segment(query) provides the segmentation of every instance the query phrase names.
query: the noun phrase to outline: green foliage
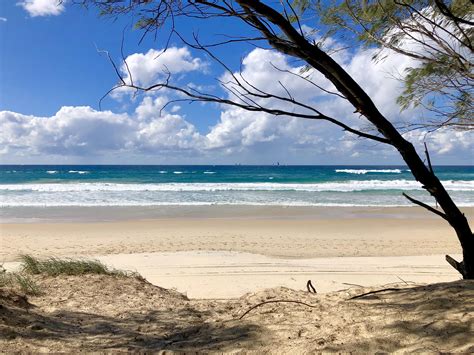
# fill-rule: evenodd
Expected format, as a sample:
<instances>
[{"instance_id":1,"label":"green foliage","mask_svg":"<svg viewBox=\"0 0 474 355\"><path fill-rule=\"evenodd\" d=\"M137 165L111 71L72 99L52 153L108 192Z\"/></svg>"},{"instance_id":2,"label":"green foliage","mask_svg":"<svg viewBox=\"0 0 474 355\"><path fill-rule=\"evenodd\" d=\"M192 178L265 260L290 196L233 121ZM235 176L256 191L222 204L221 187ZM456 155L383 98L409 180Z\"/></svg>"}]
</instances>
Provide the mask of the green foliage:
<instances>
[{"instance_id":1,"label":"green foliage","mask_svg":"<svg viewBox=\"0 0 474 355\"><path fill-rule=\"evenodd\" d=\"M374 59L381 60L387 55L386 48L414 59L414 66L410 67L401 79L405 84L404 90L397 100L403 109L421 105L433 113L431 123L437 125L450 124L458 127L473 128L473 93L474 69L473 60L474 28L468 23L474 19L474 4L469 0L442 1L445 7L440 7L440 3L433 0L365 0L361 1L349 0L333 0L328 2L316 1L322 24L326 26L330 35L344 36L347 41L379 49Z\"/></svg>"},{"instance_id":2,"label":"green foliage","mask_svg":"<svg viewBox=\"0 0 474 355\"><path fill-rule=\"evenodd\" d=\"M473 59L474 30L472 24L474 17L474 3L469 0L292 0L287 2L275 2L273 7L279 11L296 27L303 23L315 28L321 42L313 43L321 48L325 39L330 37L345 46L377 48L373 60L382 60L389 54L386 48L414 59L414 63L400 79L404 82L405 88L398 101L403 109L422 105L433 113L429 119L436 125L436 119L439 125L446 123L461 125L467 122L473 127L473 83L474 78ZM86 5L91 4L98 8L102 16L118 17L124 15L130 15L135 22L135 28L143 31L144 35L161 29L167 21L174 28L176 19L180 17L188 17L192 20L199 18L204 19L223 16L235 17L246 21L244 12L240 11L238 2L227 2L211 1L196 2L177 0L164 1L160 0L82 0ZM232 12L220 11L219 7L232 9ZM281 38L285 39L285 35L280 33Z\"/></svg>"}]
</instances>

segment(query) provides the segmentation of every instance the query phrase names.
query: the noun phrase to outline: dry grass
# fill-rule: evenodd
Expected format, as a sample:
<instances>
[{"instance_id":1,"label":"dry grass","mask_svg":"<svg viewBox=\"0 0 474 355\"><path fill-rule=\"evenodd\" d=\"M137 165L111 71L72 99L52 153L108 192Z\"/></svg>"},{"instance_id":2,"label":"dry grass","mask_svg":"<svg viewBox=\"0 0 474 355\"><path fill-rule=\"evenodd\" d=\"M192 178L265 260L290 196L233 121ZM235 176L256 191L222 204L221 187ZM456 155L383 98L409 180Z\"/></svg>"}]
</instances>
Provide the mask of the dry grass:
<instances>
[{"instance_id":1,"label":"dry grass","mask_svg":"<svg viewBox=\"0 0 474 355\"><path fill-rule=\"evenodd\" d=\"M30 255L20 255L22 272L33 275L40 275L55 276L64 275L73 276L91 274L106 275L120 277L128 277L143 278L138 273L134 272L119 270L115 269L111 269L104 264L97 260L71 259L70 258L62 259L53 257L41 260Z\"/></svg>"},{"instance_id":2,"label":"dry grass","mask_svg":"<svg viewBox=\"0 0 474 355\"><path fill-rule=\"evenodd\" d=\"M95 260L71 259L62 259L53 257L46 259L41 259L28 255L20 255L21 264L20 267L21 272L7 272L0 264L0 287L18 291L26 295L37 296L42 294L41 288L35 280L35 276L39 275L55 277L63 275L70 276L77 276L94 274L99 275L104 275L123 278L129 277L144 280L142 276L135 272L112 269L99 261Z\"/></svg>"},{"instance_id":3,"label":"dry grass","mask_svg":"<svg viewBox=\"0 0 474 355\"><path fill-rule=\"evenodd\" d=\"M0 265L0 287L8 288L13 289L18 289L25 294L32 295L36 296L41 294L40 288L34 280L30 277L22 273L12 272L8 272Z\"/></svg>"}]
</instances>

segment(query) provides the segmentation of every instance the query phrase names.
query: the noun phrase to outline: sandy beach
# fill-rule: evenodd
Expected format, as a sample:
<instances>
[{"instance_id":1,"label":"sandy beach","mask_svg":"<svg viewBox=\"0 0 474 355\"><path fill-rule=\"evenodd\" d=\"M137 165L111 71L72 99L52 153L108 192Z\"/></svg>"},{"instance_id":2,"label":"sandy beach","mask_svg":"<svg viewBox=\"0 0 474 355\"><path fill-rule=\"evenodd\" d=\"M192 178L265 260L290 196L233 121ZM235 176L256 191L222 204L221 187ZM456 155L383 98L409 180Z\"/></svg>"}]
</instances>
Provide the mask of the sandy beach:
<instances>
[{"instance_id":1,"label":"sandy beach","mask_svg":"<svg viewBox=\"0 0 474 355\"><path fill-rule=\"evenodd\" d=\"M300 258L331 257L429 255L461 252L459 244L453 231L445 221L419 208L280 208L216 207L197 207L193 210L187 209L171 218L167 216L149 219L96 221L85 218L82 222L69 221L59 218L46 222L42 221L31 223L1 223L0 261L14 261L19 254L29 253L40 256L74 256L186 251L200 250L245 252L275 257ZM466 208L464 213L473 217L473 208ZM96 219L99 213L90 213ZM110 211L104 211L105 216L110 215Z\"/></svg>"},{"instance_id":2,"label":"sandy beach","mask_svg":"<svg viewBox=\"0 0 474 355\"><path fill-rule=\"evenodd\" d=\"M81 211L64 209L50 214L50 220L25 223L1 223L0 260L5 263L14 262L20 254L29 254L41 257L80 257L97 258L117 268L136 270L157 285L174 288L195 298L235 298L246 292L267 287L284 286L301 289L307 280L313 278L322 292L334 291L343 287L345 282L368 286L403 280L422 282L452 281L459 278L444 260L444 254L460 255L460 248L454 233L444 221L419 208L304 208L212 206L195 208L144 210L141 215L149 219L113 219L126 211L116 213L112 210ZM81 222L67 218L74 213L84 218ZM473 209L466 209L467 215L472 215Z\"/></svg>"},{"instance_id":3,"label":"sandy beach","mask_svg":"<svg viewBox=\"0 0 474 355\"><path fill-rule=\"evenodd\" d=\"M164 350L244 353L249 351L279 353L322 351L373 352L413 351L418 352L473 352L474 320L471 313L473 282L459 282L460 275L443 260L446 253L460 260L460 248L453 232L443 221L418 208L281 208L212 206L204 208L136 209L131 216L126 209L59 209L43 212L44 217L33 220L27 214L1 225L1 258L7 271L19 270L18 255L26 253L39 257L56 257L97 259L112 268L135 271L146 279L103 275L58 276L36 275L29 276L39 289L39 294L25 297L19 289L0 289L0 347L12 352L63 351L149 351ZM319 294L308 293L306 281L311 280ZM473 209L464 210L472 218Z\"/></svg>"}]
</instances>

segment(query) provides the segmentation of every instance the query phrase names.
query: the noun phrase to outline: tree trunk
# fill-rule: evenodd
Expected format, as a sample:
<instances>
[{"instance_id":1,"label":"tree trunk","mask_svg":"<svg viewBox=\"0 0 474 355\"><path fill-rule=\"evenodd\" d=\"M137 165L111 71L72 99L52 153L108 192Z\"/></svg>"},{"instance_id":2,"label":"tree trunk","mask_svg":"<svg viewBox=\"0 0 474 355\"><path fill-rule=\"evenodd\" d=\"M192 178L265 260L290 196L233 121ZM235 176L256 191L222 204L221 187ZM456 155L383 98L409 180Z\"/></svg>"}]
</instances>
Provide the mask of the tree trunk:
<instances>
[{"instance_id":1,"label":"tree trunk","mask_svg":"<svg viewBox=\"0 0 474 355\"><path fill-rule=\"evenodd\" d=\"M457 269L462 275L464 279L474 279L474 237L466 218L453 201L437 177L424 163L411 143L404 139L392 124L382 115L368 95L348 73L325 52L316 45L309 43L305 37L293 27L291 23L279 12L262 2L253 0L236 0L246 12L245 21L250 21L267 39L270 45L279 51L303 60L326 77L347 100L352 104L356 111L365 117L391 145L397 149L414 176L436 200L444 212L443 213L430 209L445 218L455 231L462 247L463 253L463 261ZM261 21L259 16L270 22L280 29L286 38L278 37Z\"/></svg>"},{"instance_id":2,"label":"tree trunk","mask_svg":"<svg viewBox=\"0 0 474 355\"><path fill-rule=\"evenodd\" d=\"M412 144L402 138L403 142L401 149L399 148L400 144L394 143L393 145L397 148L413 174L417 181L421 182L423 186L436 200L444 212L444 217L455 231L461 245L463 253L463 261L459 267L455 267L462 275L464 279L474 279L474 237L466 217L458 208L435 174L428 169L420 158Z\"/></svg>"}]
</instances>

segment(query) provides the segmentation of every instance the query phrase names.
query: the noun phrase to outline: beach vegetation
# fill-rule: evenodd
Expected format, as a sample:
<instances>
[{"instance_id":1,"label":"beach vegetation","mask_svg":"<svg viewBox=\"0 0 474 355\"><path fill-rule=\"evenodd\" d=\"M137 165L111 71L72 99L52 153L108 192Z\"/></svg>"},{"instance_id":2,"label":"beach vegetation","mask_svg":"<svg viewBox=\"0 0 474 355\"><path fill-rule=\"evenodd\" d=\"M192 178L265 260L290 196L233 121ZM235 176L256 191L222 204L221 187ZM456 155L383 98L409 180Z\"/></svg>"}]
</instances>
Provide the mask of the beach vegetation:
<instances>
[{"instance_id":1,"label":"beach vegetation","mask_svg":"<svg viewBox=\"0 0 474 355\"><path fill-rule=\"evenodd\" d=\"M421 106L427 114L423 121L409 124L411 128L419 126L434 128L449 126L458 129L474 129L474 103L473 74L474 31L473 27L474 3L469 0L455 0L449 1L437 0L399 1L387 0L369 1L347 0L313 1L298 1L302 13L308 10L301 6L314 6L321 13L322 23L328 27L328 34L343 34L347 40L378 49L374 59L383 60L388 54L387 49L403 55L415 62L397 77L404 83L404 89L397 100L402 110Z\"/></svg>"},{"instance_id":2,"label":"beach vegetation","mask_svg":"<svg viewBox=\"0 0 474 355\"><path fill-rule=\"evenodd\" d=\"M110 268L98 260L87 260L83 259L61 258L52 257L45 259L41 259L28 255L21 255L20 258L22 271L27 274L36 275L58 276L63 275L73 276L90 274L114 276L115 277L131 277L143 279L138 273Z\"/></svg>"},{"instance_id":3,"label":"beach vegetation","mask_svg":"<svg viewBox=\"0 0 474 355\"><path fill-rule=\"evenodd\" d=\"M468 221L438 178L433 168L427 146L423 157L405 135L407 131L395 124L395 117L386 116L370 95L347 69L334 58L341 48L335 48L326 42L338 42L352 49L364 46L387 48L394 51L406 49L403 54L417 56L425 52L425 57L415 58L419 65L409 70L405 78L405 91L399 99L402 108L412 106L428 106L442 118L442 125L463 125L472 114L472 41L473 34L472 5L467 1L445 1L437 0L415 1L408 0L392 1L345 1L327 2L302 0L274 2L251 0L219 1L209 0L185 1L135 0L77 0L82 4L96 6L104 16L115 17L128 15L143 34L167 32L168 44L173 36L195 50L202 51L225 71L226 79L217 81L224 92L206 92L193 86L174 84L171 73L165 71L165 75L150 85L143 85L133 80L132 74L123 56L125 75L119 70L119 66L108 56L118 77L118 84L109 91L128 90L148 93L160 90L172 91L180 95L179 101L204 102L230 106L252 112L262 112L270 115L328 122L339 127L350 135L374 142L370 149L395 148L415 178L434 199L436 206L430 205L404 194L407 199L444 219L454 229L463 251L463 261L459 262L449 257L448 262L460 272L465 279L474 279L474 237ZM279 93L258 87L248 81L243 73L234 71L214 53L216 48L237 44L242 43L279 52L301 64L302 70L298 72L275 68L310 84L314 89L339 98L350 104L360 120L357 124L347 122L344 117L335 117L325 112L320 102L309 103L294 93L282 82L276 82L274 86L282 88ZM198 33L183 33L199 26L199 21L214 21L219 22L218 27L226 33L226 22L232 29L240 22L241 30L238 35L230 31L212 41L201 42ZM309 73L316 73L330 84L324 87L313 80ZM418 23L426 26L417 33L424 35L421 39L412 33L413 28L421 28ZM347 40L352 24L360 32ZM460 82L462 86L450 87L451 81ZM455 35L446 40L446 30ZM331 5L321 9L321 3ZM446 59L446 53L455 55ZM439 107L448 107L444 113ZM192 26L183 25L187 20Z\"/></svg>"},{"instance_id":4,"label":"beach vegetation","mask_svg":"<svg viewBox=\"0 0 474 355\"><path fill-rule=\"evenodd\" d=\"M31 295L36 296L41 294L41 290L39 286L30 276L23 273L13 272L8 272L0 265L0 287L3 288L19 289L22 292L27 295Z\"/></svg>"}]
</instances>

